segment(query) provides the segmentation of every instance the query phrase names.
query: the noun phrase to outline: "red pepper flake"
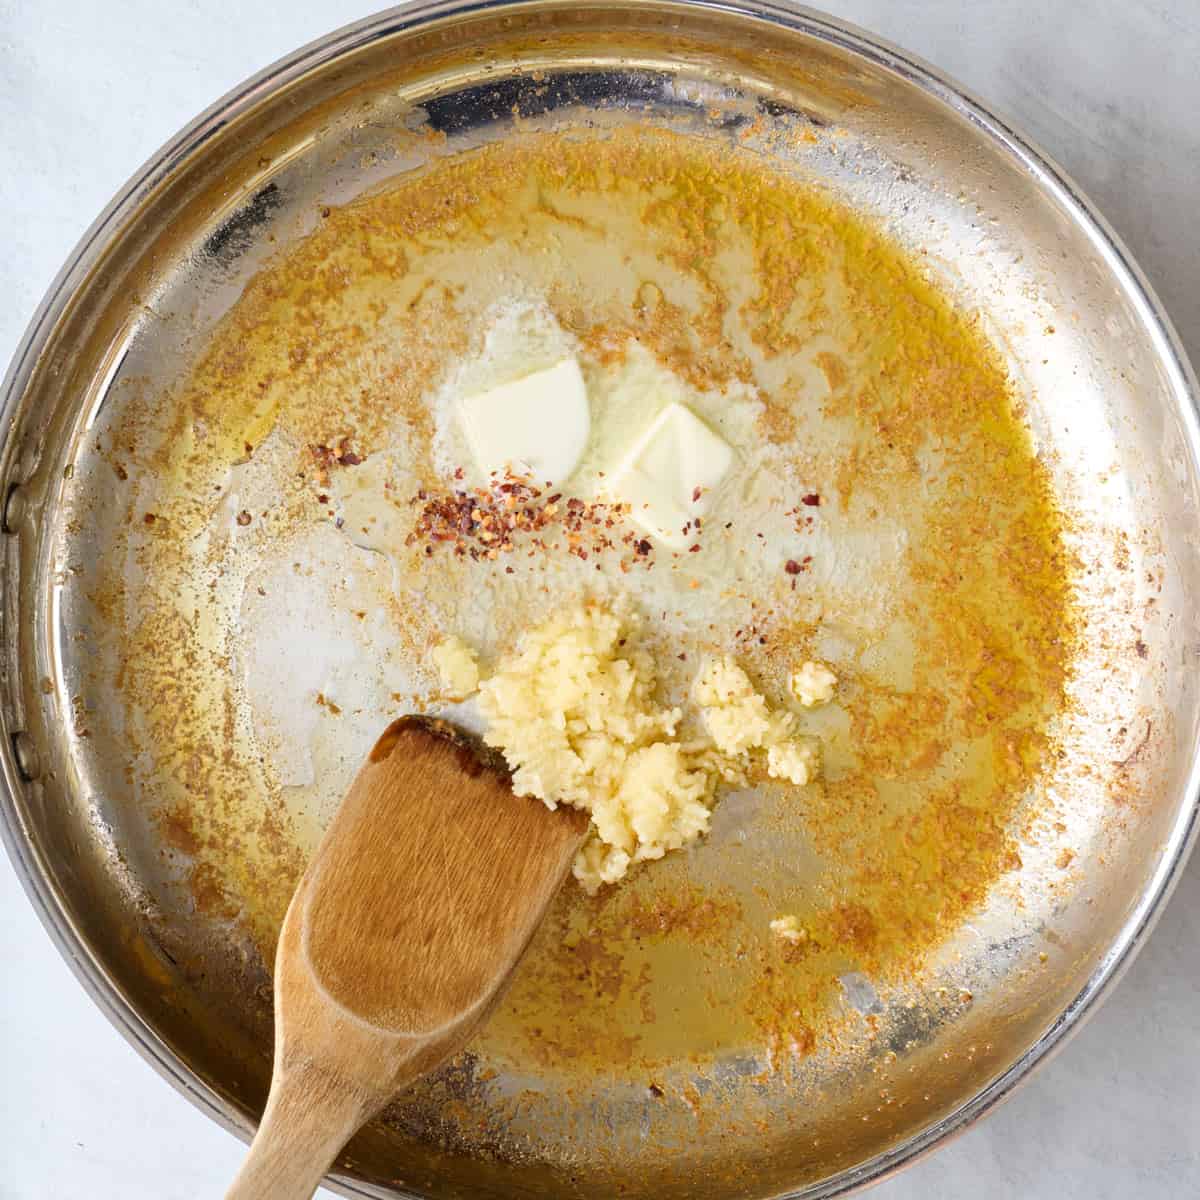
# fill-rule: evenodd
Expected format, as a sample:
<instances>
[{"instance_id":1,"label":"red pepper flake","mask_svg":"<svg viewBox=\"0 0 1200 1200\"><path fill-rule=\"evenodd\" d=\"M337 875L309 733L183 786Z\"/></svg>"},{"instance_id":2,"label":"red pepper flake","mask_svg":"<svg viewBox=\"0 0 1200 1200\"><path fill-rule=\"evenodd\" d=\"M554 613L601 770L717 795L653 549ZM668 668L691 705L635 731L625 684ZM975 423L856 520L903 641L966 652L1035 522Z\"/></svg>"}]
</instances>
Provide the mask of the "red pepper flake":
<instances>
[{"instance_id":1,"label":"red pepper flake","mask_svg":"<svg viewBox=\"0 0 1200 1200\"><path fill-rule=\"evenodd\" d=\"M248 526L251 522L251 515L247 510L242 510L237 516L236 520L238 525L244 527Z\"/></svg>"},{"instance_id":2,"label":"red pepper flake","mask_svg":"<svg viewBox=\"0 0 1200 1200\"><path fill-rule=\"evenodd\" d=\"M323 443L308 445L309 452L318 469L318 476L320 484L327 484L330 469L334 466L350 467L360 465L366 458L350 446L351 439L348 435L339 439L334 447Z\"/></svg>"},{"instance_id":3,"label":"red pepper flake","mask_svg":"<svg viewBox=\"0 0 1200 1200\"><path fill-rule=\"evenodd\" d=\"M146 525L152 525L156 522L157 518L156 514L152 512L146 512L143 519Z\"/></svg>"},{"instance_id":4,"label":"red pepper flake","mask_svg":"<svg viewBox=\"0 0 1200 1200\"><path fill-rule=\"evenodd\" d=\"M626 505L590 502L574 496L566 500L560 491L543 498L543 490L527 478L507 472L502 476L495 472L488 488L452 491L431 495L422 488L410 502L421 507L406 542L409 546L422 541L428 556L436 545L451 544L454 554L476 561L495 561L500 555L524 548L531 557L530 545L546 553L565 552L585 562L617 545L604 530L613 529L628 510ZM535 536L553 525L564 530L566 546ZM629 547L633 535L625 532L621 541Z\"/></svg>"},{"instance_id":5,"label":"red pepper flake","mask_svg":"<svg viewBox=\"0 0 1200 1200\"><path fill-rule=\"evenodd\" d=\"M800 573L802 569L800 563L795 560L788 560L785 565L785 571L790 575L796 575Z\"/></svg>"},{"instance_id":6,"label":"red pepper flake","mask_svg":"<svg viewBox=\"0 0 1200 1200\"><path fill-rule=\"evenodd\" d=\"M692 495L692 502L695 503L699 501L703 493L702 487L698 486L694 488Z\"/></svg>"},{"instance_id":7,"label":"red pepper flake","mask_svg":"<svg viewBox=\"0 0 1200 1200\"><path fill-rule=\"evenodd\" d=\"M319 471L327 471L336 458L335 452L329 447L323 444L310 444L308 448L311 456Z\"/></svg>"},{"instance_id":8,"label":"red pepper flake","mask_svg":"<svg viewBox=\"0 0 1200 1200\"><path fill-rule=\"evenodd\" d=\"M688 553L696 553L700 551L701 547L699 543L697 543L692 545L689 549Z\"/></svg>"},{"instance_id":9,"label":"red pepper flake","mask_svg":"<svg viewBox=\"0 0 1200 1200\"><path fill-rule=\"evenodd\" d=\"M802 503L807 506L814 507L821 505L821 498L819 494L815 493L810 493L802 496Z\"/></svg>"}]
</instances>

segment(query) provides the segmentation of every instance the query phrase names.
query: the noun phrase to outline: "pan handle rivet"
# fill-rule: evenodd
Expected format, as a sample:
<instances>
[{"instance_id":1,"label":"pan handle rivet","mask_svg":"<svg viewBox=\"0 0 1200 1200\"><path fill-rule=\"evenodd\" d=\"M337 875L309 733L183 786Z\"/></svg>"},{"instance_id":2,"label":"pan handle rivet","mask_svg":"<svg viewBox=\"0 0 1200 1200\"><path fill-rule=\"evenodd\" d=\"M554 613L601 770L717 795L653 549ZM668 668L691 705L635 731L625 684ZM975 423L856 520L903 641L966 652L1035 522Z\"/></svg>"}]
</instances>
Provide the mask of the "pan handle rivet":
<instances>
[{"instance_id":1,"label":"pan handle rivet","mask_svg":"<svg viewBox=\"0 0 1200 1200\"><path fill-rule=\"evenodd\" d=\"M37 779L41 772L40 758L35 745L29 734L23 731L17 731L12 734L12 747L18 771L26 782L31 782Z\"/></svg>"},{"instance_id":2,"label":"pan handle rivet","mask_svg":"<svg viewBox=\"0 0 1200 1200\"><path fill-rule=\"evenodd\" d=\"M14 534L18 532L20 524L26 510L25 497L18 484L14 484L9 487L4 504L2 525L5 533Z\"/></svg>"}]
</instances>

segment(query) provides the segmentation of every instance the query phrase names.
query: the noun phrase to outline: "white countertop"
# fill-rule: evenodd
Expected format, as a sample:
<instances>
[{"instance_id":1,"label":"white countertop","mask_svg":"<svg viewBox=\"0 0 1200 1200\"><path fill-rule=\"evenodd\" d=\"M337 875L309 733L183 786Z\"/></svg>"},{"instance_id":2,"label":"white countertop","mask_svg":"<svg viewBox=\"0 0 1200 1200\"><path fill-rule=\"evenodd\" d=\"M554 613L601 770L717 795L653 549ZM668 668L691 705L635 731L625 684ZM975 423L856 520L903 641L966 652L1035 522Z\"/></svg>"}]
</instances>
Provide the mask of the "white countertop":
<instances>
[{"instance_id":1,"label":"white countertop","mask_svg":"<svg viewBox=\"0 0 1200 1200\"><path fill-rule=\"evenodd\" d=\"M9 229L0 246L0 362L7 361L40 296L81 232L133 170L193 115L252 72L290 50L370 11L369 0L226 0L0 0L0 208ZM938 64L1031 134L1081 183L1130 247L1173 315L1195 362L1200 363L1200 8L1196 0L829 0L829 8ZM1194 861L1146 949L1098 1016L1008 1104L956 1141L873 1193L883 1200L934 1200L972 1195L997 1200L1171 1200L1200 1192L1200 858ZM136 1055L85 997L38 924L5 858L0 859L0 1200L82 1197L171 1200L221 1195L242 1154L241 1145L193 1108Z\"/></svg>"}]
</instances>

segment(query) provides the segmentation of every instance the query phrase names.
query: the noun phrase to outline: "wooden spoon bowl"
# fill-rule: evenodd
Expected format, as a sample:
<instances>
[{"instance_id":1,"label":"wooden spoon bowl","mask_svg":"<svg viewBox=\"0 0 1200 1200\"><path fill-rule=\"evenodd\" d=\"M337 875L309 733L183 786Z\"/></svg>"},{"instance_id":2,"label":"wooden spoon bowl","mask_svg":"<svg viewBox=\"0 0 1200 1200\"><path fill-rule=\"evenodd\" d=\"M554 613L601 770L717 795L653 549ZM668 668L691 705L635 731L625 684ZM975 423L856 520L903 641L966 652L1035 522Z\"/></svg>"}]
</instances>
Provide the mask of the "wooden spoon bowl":
<instances>
[{"instance_id":1,"label":"wooden spoon bowl","mask_svg":"<svg viewBox=\"0 0 1200 1200\"><path fill-rule=\"evenodd\" d=\"M459 1050L493 1006L563 880L587 827L586 815L569 809L551 812L538 800L514 797L504 762L445 722L406 716L386 729L355 779L291 899L275 959L275 1051L272 1084L262 1123L226 1200L298 1200L311 1196L346 1140L402 1089Z\"/></svg>"}]
</instances>

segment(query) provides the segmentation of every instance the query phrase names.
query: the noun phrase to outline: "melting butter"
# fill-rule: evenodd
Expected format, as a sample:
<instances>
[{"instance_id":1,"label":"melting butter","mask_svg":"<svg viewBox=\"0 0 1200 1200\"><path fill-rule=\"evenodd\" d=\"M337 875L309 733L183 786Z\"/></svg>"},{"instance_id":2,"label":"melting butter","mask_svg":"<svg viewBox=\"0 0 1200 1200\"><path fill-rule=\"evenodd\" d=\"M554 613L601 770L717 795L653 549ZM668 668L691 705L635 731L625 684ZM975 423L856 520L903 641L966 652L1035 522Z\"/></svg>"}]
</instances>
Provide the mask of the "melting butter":
<instances>
[{"instance_id":1,"label":"melting butter","mask_svg":"<svg viewBox=\"0 0 1200 1200\"><path fill-rule=\"evenodd\" d=\"M697 518L703 518L711 505L712 496L733 465L733 452L730 446L683 404L672 403L662 410L617 466L607 489L619 500L630 505L630 518L657 540L675 549L684 549L696 540Z\"/></svg>"},{"instance_id":2,"label":"melting butter","mask_svg":"<svg viewBox=\"0 0 1200 1200\"><path fill-rule=\"evenodd\" d=\"M571 358L513 381L462 398L458 409L465 437L478 467L488 477L508 472L544 483L565 483L580 461L589 437L590 417L586 386L578 362Z\"/></svg>"}]
</instances>

